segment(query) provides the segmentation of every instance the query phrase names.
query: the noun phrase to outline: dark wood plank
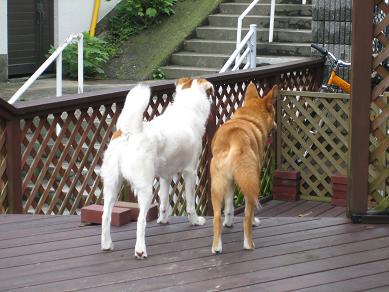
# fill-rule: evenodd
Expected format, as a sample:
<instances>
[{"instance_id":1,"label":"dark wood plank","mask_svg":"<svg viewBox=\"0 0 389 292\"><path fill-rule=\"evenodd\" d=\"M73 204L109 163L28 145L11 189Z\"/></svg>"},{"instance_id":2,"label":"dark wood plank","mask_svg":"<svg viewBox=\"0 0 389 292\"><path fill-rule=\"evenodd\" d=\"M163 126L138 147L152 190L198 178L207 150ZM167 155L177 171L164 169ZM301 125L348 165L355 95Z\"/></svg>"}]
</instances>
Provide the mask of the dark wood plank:
<instances>
[{"instance_id":1,"label":"dark wood plank","mask_svg":"<svg viewBox=\"0 0 389 292\"><path fill-rule=\"evenodd\" d=\"M274 217L287 211L292 208L296 207L305 203L305 201L300 200L302 201L292 202L283 202L283 204L280 204L280 205L270 209L271 210L265 210L259 214L260 216L269 217Z\"/></svg>"},{"instance_id":2,"label":"dark wood plank","mask_svg":"<svg viewBox=\"0 0 389 292\"><path fill-rule=\"evenodd\" d=\"M321 214L329 210L334 208L335 207L330 204L326 203L322 203L309 210L310 214L307 216L316 217L322 217Z\"/></svg>"},{"instance_id":3,"label":"dark wood plank","mask_svg":"<svg viewBox=\"0 0 389 292\"><path fill-rule=\"evenodd\" d=\"M309 211L313 208L321 204L320 202L312 201L303 201L303 203L299 205L297 205L283 213L276 216L291 217L296 217L296 216L309 214Z\"/></svg>"},{"instance_id":4,"label":"dark wood plank","mask_svg":"<svg viewBox=\"0 0 389 292\"><path fill-rule=\"evenodd\" d=\"M334 283L327 283L323 285L320 285L298 290L300 292L307 292L311 291L314 292L337 291L372 291L373 288L375 292L381 290L378 288L385 289L381 291L389 291L389 272L382 272L384 273L379 273L371 275L354 278L341 281Z\"/></svg>"},{"instance_id":5,"label":"dark wood plank","mask_svg":"<svg viewBox=\"0 0 389 292\"><path fill-rule=\"evenodd\" d=\"M343 207L338 206L334 206L332 209L325 212L320 215L320 217L336 217L340 216L342 217L346 217L346 209Z\"/></svg>"}]
</instances>

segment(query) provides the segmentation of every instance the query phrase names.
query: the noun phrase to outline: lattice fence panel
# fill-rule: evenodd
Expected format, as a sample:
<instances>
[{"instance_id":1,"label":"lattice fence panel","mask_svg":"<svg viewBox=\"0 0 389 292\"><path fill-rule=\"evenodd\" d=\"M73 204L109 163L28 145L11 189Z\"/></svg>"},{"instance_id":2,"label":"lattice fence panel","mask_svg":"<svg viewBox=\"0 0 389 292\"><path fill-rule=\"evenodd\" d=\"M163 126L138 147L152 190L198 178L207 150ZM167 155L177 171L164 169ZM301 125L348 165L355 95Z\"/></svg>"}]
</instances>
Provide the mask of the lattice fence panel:
<instances>
[{"instance_id":1,"label":"lattice fence panel","mask_svg":"<svg viewBox=\"0 0 389 292\"><path fill-rule=\"evenodd\" d=\"M303 195L324 197L329 197L332 192L330 182L330 176L336 174L341 174L345 175L347 173L348 131L349 127L348 123L349 101L348 95L342 95L340 99L338 94L325 94L309 92L282 92L280 101L281 105L279 108L281 111L278 130L281 131L281 143L280 147L281 155L281 165L282 169L291 169L299 171L301 175L300 190Z\"/></svg>"},{"instance_id":2,"label":"lattice fence panel","mask_svg":"<svg viewBox=\"0 0 389 292\"><path fill-rule=\"evenodd\" d=\"M4 214L9 212L8 207L9 207L8 202L8 181L6 172L7 164L6 138L6 131L5 122L4 120L0 120L0 214Z\"/></svg>"},{"instance_id":3,"label":"lattice fence panel","mask_svg":"<svg viewBox=\"0 0 389 292\"><path fill-rule=\"evenodd\" d=\"M373 66L372 70L379 76L381 81L372 89L372 97L370 121L371 128L370 133L370 144L369 149L370 153L369 170L369 183L370 207L376 207L380 209L389 209L389 113L388 94L382 94L389 86L389 73L387 68L389 53L389 40L387 34L388 29L389 7L384 1L375 1L376 5L375 10L373 43L374 45Z\"/></svg>"}]
</instances>

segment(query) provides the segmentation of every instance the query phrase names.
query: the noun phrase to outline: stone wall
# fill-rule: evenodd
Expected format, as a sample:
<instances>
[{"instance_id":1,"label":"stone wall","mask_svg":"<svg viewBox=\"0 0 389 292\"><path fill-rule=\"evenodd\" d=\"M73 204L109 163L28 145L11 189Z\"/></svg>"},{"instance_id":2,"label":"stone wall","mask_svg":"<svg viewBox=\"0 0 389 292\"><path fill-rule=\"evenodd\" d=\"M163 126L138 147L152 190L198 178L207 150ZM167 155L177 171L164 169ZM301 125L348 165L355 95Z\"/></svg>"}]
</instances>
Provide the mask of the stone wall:
<instances>
[{"instance_id":1,"label":"stone wall","mask_svg":"<svg viewBox=\"0 0 389 292\"><path fill-rule=\"evenodd\" d=\"M326 48L337 57L347 62L351 62L351 42L352 0L313 0L312 3L313 10L312 11L313 16L312 29L312 38L313 42ZM341 69L339 71L339 75L343 77L346 80L350 80L350 69ZM327 78L329 70L325 70L326 74L325 78ZM316 51L312 49L312 53L316 53Z\"/></svg>"}]
</instances>

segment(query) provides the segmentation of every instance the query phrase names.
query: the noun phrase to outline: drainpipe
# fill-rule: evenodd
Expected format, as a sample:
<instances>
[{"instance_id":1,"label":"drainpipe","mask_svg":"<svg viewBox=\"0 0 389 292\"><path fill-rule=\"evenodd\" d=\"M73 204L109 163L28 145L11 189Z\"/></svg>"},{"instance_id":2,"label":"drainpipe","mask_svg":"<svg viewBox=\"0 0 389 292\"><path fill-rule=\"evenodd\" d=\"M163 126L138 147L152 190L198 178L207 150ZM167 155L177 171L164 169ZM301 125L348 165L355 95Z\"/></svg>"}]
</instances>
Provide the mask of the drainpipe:
<instances>
[{"instance_id":1,"label":"drainpipe","mask_svg":"<svg viewBox=\"0 0 389 292\"><path fill-rule=\"evenodd\" d=\"M100 5L101 0L95 0L93 12L91 24L89 34L91 36L95 36L96 25L97 23L98 16Z\"/></svg>"}]
</instances>

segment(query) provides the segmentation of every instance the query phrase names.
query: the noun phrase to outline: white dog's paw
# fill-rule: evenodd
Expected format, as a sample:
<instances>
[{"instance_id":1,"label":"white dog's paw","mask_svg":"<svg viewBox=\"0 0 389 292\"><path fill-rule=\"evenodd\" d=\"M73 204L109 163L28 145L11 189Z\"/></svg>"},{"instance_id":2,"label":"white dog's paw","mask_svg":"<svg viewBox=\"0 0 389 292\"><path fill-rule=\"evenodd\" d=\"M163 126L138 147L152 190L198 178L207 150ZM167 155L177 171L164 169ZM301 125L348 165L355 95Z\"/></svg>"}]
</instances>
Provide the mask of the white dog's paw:
<instances>
[{"instance_id":1,"label":"white dog's paw","mask_svg":"<svg viewBox=\"0 0 389 292\"><path fill-rule=\"evenodd\" d=\"M192 225L196 226L200 226L205 224L206 223L206 219L204 217L198 216L189 216L189 220Z\"/></svg>"},{"instance_id":2,"label":"white dog's paw","mask_svg":"<svg viewBox=\"0 0 389 292\"><path fill-rule=\"evenodd\" d=\"M136 259L143 259L147 258L146 246L144 244L143 246L140 244L136 244L135 248L135 252L134 255Z\"/></svg>"},{"instance_id":3,"label":"white dog's paw","mask_svg":"<svg viewBox=\"0 0 389 292\"><path fill-rule=\"evenodd\" d=\"M213 243L212 248L211 250L212 254L221 254L222 252L222 243L220 238L218 242L215 246Z\"/></svg>"},{"instance_id":4,"label":"white dog's paw","mask_svg":"<svg viewBox=\"0 0 389 292\"><path fill-rule=\"evenodd\" d=\"M256 226L256 227L260 226L261 222L259 218L255 217L254 217L252 222L252 226Z\"/></svg>"},{"instance_id":5,"label":"white dog's paw","mask_svg":"<svg viewBox=\"0 0 389 292\"><path fill-rule=\"evenodd\" d=\"M234 223L233 224L233 219L229 216L225 216L223 223L224 228L225 227L232 228Z\"/></svg>"},{"instance_id":6,"label":"white dog's paw","mask_svg":"<svg viewBox=\"0 0 389 292\"><path fill-rule=\"evenodd\" d=\"M112 241L107 241L103 242L102 240L101 245L101 250L106 251L113 250L114 248L114 243L113 245Z\"/></svg>"},{"instance_id":7,"label":"white dog's paw","mask_svg":"<svg viewBox=\"0 0 389 292\"><path fill-rule=\"evenodd\" d=\"M165 214L160 214L157 220L157 223L162 224L168 224L168 216L164 215Z\"/></svg>"}]
</instances>

